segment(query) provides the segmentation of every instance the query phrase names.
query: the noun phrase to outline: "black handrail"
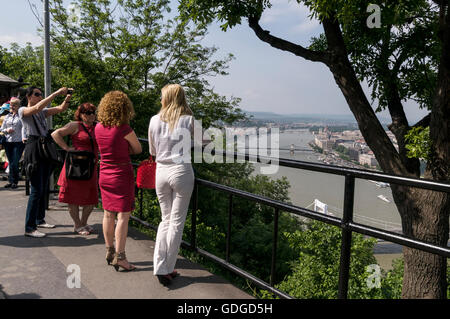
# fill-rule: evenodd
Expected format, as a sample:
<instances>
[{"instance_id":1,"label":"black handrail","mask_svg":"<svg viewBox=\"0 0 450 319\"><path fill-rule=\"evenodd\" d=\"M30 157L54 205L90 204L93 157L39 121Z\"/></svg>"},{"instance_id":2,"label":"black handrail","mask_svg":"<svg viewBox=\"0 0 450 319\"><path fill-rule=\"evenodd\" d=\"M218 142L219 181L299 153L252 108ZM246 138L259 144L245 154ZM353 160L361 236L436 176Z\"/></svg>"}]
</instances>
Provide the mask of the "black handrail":
<instances>
[{"instance_id":1,"label":"black handrail","mask_svg":"<svg viewBox=\"0 0 450 319\"><path fill-rule=\"evenodd\" d=\"M293 298L293 297L273 287L275 280L275 268L278 232L278 217L281 210L342 228L341 253L339 271L338 296L341 299L346 299L348 294L348 288L352 232L359 233L442 256L448 258L450 257L450 247L442 247L395 233L353 222L353 213L355 186L355 178L372 180L450 193L450 184L423 179L392 175L373 171L285 159L277 159L263 156L251 157L247 154L219 152L220 156L226 156L265 163L276 163L281 166L345 176L344 203L344 211L342 219L332 216L325 215L311 210L268 198L202 179L196 177L193 195L193 201L191 237L191 243L182 242L184 246L193 250L205 257L216 262L237 274L251 281L260 287L269 291L283 298ZM229 263L233 196L237 196L270 206L274 208L274 226L270 284ZM225 260L211 254L197 247L196 238L196 213L198 206L198 186L209 187L229 194L228 219L228 226L227 230ZM147 142L146 138L140 140Z\"/></svg>"}]
</instances>

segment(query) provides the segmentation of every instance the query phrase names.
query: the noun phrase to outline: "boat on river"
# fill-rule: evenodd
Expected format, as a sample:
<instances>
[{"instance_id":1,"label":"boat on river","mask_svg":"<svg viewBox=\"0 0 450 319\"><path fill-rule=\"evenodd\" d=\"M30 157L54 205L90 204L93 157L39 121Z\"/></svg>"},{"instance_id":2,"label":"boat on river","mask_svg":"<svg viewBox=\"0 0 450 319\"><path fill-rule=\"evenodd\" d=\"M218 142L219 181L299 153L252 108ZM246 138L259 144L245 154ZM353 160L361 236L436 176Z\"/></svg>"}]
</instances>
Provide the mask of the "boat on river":
<instances>
[{"instance_id":1,"label":"boat on river","mask_svg":"<svg viewBox=\"0 0 450 319\"><path fill-rule=\"evenodd\" d=\"M377 197L382 200L388 203L392 202L385 196L383 195L378 195Z\"/></svg>"},{"instance_id":2,"label":"boat on river","mask_svg":"<svg viewBox=\"0 0 450 319\"><path fill-rule=\"evenodd\" d=\"M373 182L376 186L381 188L390 187L390 184L388 183L376 181L372 181L372 179L371 182Z\"/></svg>"}]
</instances>

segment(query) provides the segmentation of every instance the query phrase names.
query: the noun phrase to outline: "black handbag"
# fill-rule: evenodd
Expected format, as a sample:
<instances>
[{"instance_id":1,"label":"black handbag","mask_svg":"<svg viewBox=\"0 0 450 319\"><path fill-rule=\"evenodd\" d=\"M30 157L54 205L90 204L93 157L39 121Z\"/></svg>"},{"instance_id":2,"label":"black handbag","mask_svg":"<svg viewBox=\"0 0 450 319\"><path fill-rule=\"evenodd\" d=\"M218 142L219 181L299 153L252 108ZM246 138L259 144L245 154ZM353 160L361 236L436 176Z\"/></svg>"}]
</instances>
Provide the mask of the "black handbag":
<instances>
[{"instance_id":1,"label":"black handbag","mask_svg":"<svg viewBox=\"0 0 450 319\"><path fill-rule=\"evenodd\" d=\"M86 129L82 123L83 128L89 136L92 148L92 152L88 151L69 151L66 153L65 164L65 168L66 178L73 180L87 180L91 179L95 169L96 159L95 160L94 145L93 140L87 129Z\"/></svg>"},{"instance_id":2,"label":"black handbag","mask_svg":"<svg viewBox=\"0 0 450 319\"><path fill-rule=\"evenodd\" d=\"M63 160L61 154L58 152L56 144L51 136L50 131L47 131L46 136L39 136L37 141L38 147L38 154L40 158L49 162L52 164L62 164ZM39 127L37 124L36 119L32 116L35 126L39 131Z\"/></svg>"}]
</instances>

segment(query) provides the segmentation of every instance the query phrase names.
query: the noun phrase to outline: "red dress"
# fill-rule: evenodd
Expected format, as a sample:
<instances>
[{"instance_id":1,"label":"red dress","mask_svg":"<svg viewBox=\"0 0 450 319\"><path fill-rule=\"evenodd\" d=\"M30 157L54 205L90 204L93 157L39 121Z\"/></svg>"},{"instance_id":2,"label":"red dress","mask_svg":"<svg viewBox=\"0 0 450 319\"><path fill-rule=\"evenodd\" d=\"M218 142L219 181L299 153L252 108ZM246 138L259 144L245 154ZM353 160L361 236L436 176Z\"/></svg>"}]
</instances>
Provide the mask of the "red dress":
<instances>
[{"instance_id":1,"label":"red dress","mask_svg":"<svg viewBox=\"0 0 450 319\"><path fill-rule=\"evenodd\" d=\"M131 127L127 124L122 125L118 127L106 127L98 122L95 129L96 138L99 148L101 158L99 183L101 194L103 209L113 212L131 212L134 208L135 195L134 188L134 173L129 154L129 142L123 138L132 131Z\"/></svg>"},{"instance_id":2,"label":"red dress","mask_svg":"<svg viewBox=\"0 0 450 319\"><path fill-rule=\"evenodd\" d=\"M65 171L65 164L64 164L57 183L60 187L59 192L59 202L61 202L80 206L95 205L98 203L98 180L97 165L95 168L92 178L89 180L71 180L66 178ZM92 147L89 136L82 127L82 122L79 122L78 131L77 133L71 136L73 146L76 150L89 151L94 151L95 156L98 157L98 147L96 142L94 126L86 127L93 139L94 145L94 150L92 150Z\"/></svg>"}]
</instances>

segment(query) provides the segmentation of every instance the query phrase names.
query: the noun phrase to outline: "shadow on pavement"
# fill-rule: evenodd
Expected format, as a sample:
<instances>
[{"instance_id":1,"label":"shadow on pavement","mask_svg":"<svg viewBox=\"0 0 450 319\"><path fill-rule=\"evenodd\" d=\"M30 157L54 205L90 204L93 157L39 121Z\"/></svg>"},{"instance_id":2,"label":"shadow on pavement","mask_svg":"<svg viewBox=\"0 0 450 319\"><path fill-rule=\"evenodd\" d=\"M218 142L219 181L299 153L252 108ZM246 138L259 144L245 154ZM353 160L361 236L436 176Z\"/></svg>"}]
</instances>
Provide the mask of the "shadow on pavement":
<instances>
[{"instance_id":1,"label":"shadow on pavement","mask_svg":"<svg viewBox=\"0 0 450 319\"><path fill-rule=\"evenodd\" d=\"M13 295L8 295L3 291L3 287L0 283L0 299L41 299L41 296L38 295L33 293L24 293Z\"/></svg>"}]
</instances>

